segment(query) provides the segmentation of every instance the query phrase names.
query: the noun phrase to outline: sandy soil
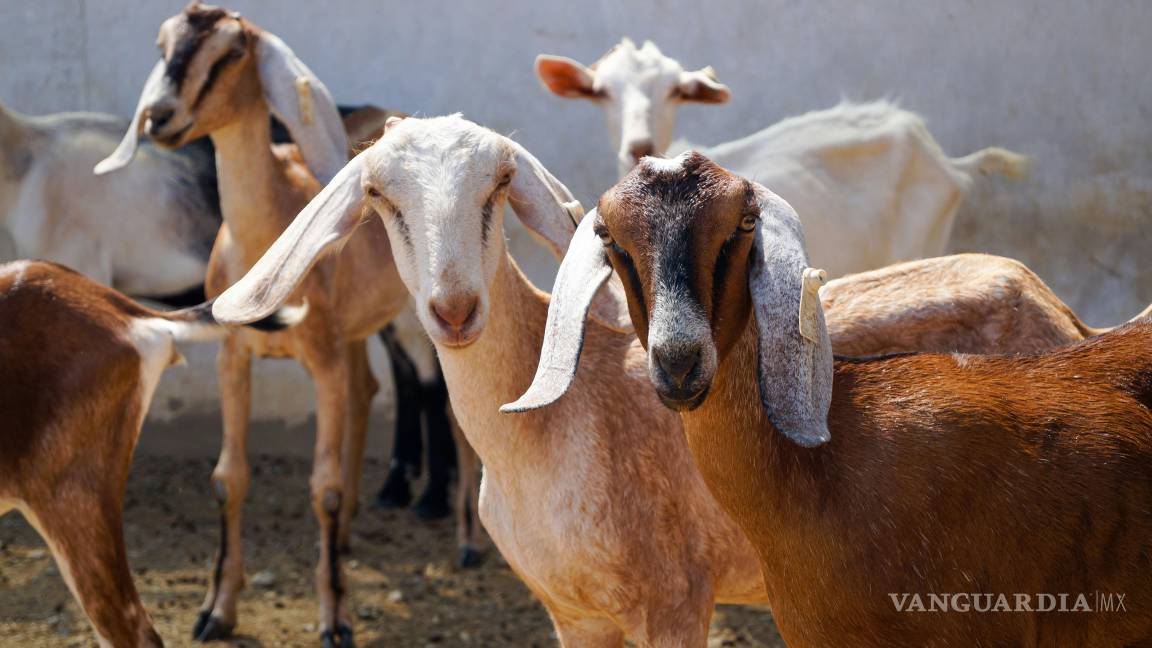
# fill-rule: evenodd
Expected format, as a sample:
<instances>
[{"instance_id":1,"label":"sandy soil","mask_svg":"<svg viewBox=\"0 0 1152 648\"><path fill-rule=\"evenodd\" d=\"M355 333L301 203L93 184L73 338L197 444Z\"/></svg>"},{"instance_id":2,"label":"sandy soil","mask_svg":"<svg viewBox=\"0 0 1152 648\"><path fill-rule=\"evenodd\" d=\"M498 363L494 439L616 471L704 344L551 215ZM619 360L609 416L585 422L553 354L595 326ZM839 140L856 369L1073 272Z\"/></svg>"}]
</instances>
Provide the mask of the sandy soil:
<instances>
[{"instance_id":1,"label":"sandy soil","mask_svg":"<svg viewBox=\"0 0 1152 648\"><path fill-rule=\"evenodd\" d=\"M359 646L553 646L557 644L546 613L489 545L485 564L477 570L458 571L452 567L455 551L452 522L426 523L406 511L381 512L365 509L354 523L353 553L347 564L356 623L356 639ZM215 426L199 425L175 435L172 430L146 430L135 464L126 499L126 532L130 559L143 600L167 646L195 645L188 634L204 594L217 536L216 510L208 494L208 477L214 463ZM315 599L312 586L316 528L307 499L309 431L255 430L252 449L278 447L276 455L253 454L254 477L245 520L247 575L251 582L258 573L263 586L250 583L242 598L237 636L230 646L317 646ZM70 596L41 540L17 513L0 518L0 645L63 647L96 645L85 618ZM710 646L783 646L766 610L722 606L714 617ZM385 473L382 451L387 442L378 437L373 441L365 474L366 503Z\"/></svg>"}]
</instances>

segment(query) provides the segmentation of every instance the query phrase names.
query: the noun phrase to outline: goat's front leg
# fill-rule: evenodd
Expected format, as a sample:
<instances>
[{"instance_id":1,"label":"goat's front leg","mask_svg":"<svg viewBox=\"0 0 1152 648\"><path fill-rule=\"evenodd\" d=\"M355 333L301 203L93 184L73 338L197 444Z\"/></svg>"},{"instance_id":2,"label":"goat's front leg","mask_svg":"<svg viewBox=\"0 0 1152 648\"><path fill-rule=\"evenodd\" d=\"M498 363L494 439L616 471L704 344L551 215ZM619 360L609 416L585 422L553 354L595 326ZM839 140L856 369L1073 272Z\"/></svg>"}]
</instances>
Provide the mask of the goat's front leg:
<instances>
[{"instance_id":1,"label":"goat's front leg","mask_svg":"<svg viewBox=\"0 0 1152 648\"><path fill-rule=\"evenodd\" d=\"M347 426L344 441L343 466L344 488L339 525L338 550L345 553L349 551L351 522L359 508L359 498L364 456L365 440L372 400L379 388L369 366L366 342L362 340L348 344L348 363L349 369Z\"/></svg>"},{"instance_id":2,"label":"goat's front leg","mask_svg":"<svg viewBox=\"0 0 1152 648\"><path fill-rule=\"evenodd\" d=\"M458 475L458 487L456 499L456 518L458 549L457 565L462 568L476 568L482 563L483 557L481 550L481 529L478 511L480 468L479 459L467 440L454 416L450 420L456 451Z\"/></svg>"},{"instance_id":3,"label":"goat's front leg","mask_svg":"<svg viewBox=\"0 0 1152 648\"><path fill-rule=\"evenodd\" d=\"M314 453L314 465L310 483L312 503L320 531L320 551L316 574L316 586L319 603L319 624L323 648L353 645L351 623L346 604L346 584L339 553L340 524L344 493L344 475L342 469L343 440L348 421L348 390L350 375L347 347L333 339L307 345L303 360L315 383L317 398L317 434Z\"/></svg>"},{"instance_id":4,"label":"goat's front leg","mask_svg":"<svg viewBox=\"0 0 1152 648\"><path fill-rule=\"evenodd\" d=\"M217 363L217 369L223 420L223 442L217 464L212 475L212 490L220 511L220 544L216 557L211 584L193 629L193 638L199 641L210 641L229 637L237 624L237 600L244 583L241 529L242 506L250 485L250 470L246 450L250 408L251 352L239 334L232 334L222 342Z\"/></svg>"}]
</instances>

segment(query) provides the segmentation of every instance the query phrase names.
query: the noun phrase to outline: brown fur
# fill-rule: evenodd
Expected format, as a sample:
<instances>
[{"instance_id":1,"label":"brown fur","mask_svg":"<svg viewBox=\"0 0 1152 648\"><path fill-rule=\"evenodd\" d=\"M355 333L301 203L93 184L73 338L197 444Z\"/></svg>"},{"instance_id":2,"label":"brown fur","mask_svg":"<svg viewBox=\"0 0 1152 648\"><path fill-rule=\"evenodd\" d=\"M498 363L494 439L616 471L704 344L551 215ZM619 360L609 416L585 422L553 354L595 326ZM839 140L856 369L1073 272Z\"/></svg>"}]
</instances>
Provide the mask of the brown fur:
<instances>
[{"instance_id":1,"label":"brown fur","mask_svg":"<svg viewBox=\"0 0 1152 648\"><path fill-rule=\"evenodd\" d=\"M802 449L777 432L767 420L758 392L756 323L749 318L711 322L714 341L726 326L739 332L739 343L721 358L708 396L696 410L682 413L689 445L711 491L757 546L776 621L790 646L981 645L1141 645L1152 640L1152 390L1152 324L1134 324L1069 347L1034 356L911 355L863 361L837 361L829 424L832 441L814 449ZM637 209L637 199L602 201L603 224L621 247L633 250L641 278L670 270L661 266L682 264L698 288L717 261L710 237L697 234L719 227L735 232L741 211L702 208L689 188L665 194L669 205ZM1062 593L1098 592L1126 594L1127 613L978 614L898 613L888 593ZM936 331L932 312L910 336L854 341L862 351L883 344L946 344L947 330L963 345L995 344L1010 350L1035 350L1036 340L1003 344L1011 317L990 318L977 299L965 313L947 313ZM1092 334L1057 300L1023 300L1040 318L1016 321L1046 342ZM746 289L727 293L713 285L705 294L750 299L744 273L732 272L726 280ZM689 256L668 261L667 236L687 239ZM880 313L848 298L841 303L848 313ZM1039 296L1038 285L1025 280L1020 295ZM707 314L741 307L709 303ZM713 221L670 224L668 216ZM830 319L834 319L840 294L832 290ZM1010 283L1000 307L1015 301Z\"/></svg>"},{"instance_id":2,"label":"brown fur","mask_svg":"<svg viewBox=\"0 0 1152 648\"><path fill-rule=\"evenodd\" d=\"M131 461L149 395L142 379L142 367L147 361L146 353L169 354L162 362L175 358L170 348L139 349L133 344L130 329L134 321L145 318L169 319L174 316L144 308L115 291L54 263L21 261L0 265L0 418L5 422L0 430L0 515L6 503L19 509L45 539L76 599L107 646L161 646L161 641L137 595L129 569L122 531L122 502Z\"/></svg>"},{"instance_id":3,"label":"brown fur","mask_svg":"<svg viewBox=\"0 0 1152 648\"><path fill-rule=\"evenodd\" d=\"M236 602L243 583L241 536L241 507L250 483L246 452L250 397L251 357L295 357L307 368L317 387L317 443L311 484L313 508L320 525L320 551L316 582L321 611L321 632L338 632L341 626L351 626L338 547L348 545L350 523L357 504L365 432L370 401L378 386L368 367L365 339L387 324L406 303L407 294L397 274L383 224L376 218L367 220L342 250L318 262L292 297L293 303L307 299L310 314L300 326L282 333L237 332L223 343L218 363L225 441L212 479L225 525L215 581L210 586L197 628L206 639L228 635L237 621ZM241 18L243 54L220 69L207 93L201 96L203 84L184 84L178 100L195 115L194 126L175 143L208 134L216 145L223 223L209 262L206 293L216 297L246 273L321 187L293 145L271 146L268 107L263 98L255 51L261 31ZM181 37L183 27L196 22L192 19L161 29L161 46L169 52L175 45L166 39ZM206 9L195 4L184 11L185 18ZM200 61L198 69L211 68L211 61ZM228 21L216 21L209 28L218 29Z\"/></svg>"}]
</instances>

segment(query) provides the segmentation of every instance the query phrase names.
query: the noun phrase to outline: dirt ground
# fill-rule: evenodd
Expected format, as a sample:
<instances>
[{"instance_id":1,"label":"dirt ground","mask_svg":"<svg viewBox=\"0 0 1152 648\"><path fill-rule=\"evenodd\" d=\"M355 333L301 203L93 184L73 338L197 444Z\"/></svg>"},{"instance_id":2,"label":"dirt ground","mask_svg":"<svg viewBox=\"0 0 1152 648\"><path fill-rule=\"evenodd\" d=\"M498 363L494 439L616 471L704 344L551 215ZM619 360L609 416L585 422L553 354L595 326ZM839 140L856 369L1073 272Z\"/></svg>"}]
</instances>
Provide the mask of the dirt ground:
<instances>
[{"instance_id":1,"label":"dirt ground","mask_svg":"<svg viewBox=\"0 0 1152 648\"><path fill-rule=\"evenodd\" d=\"M548 616L489 544L482 568L460 572L452 566L456 551L452 521L423 522L408 511L374 511L365 506L354 524L353 551L347 562L358 646L556 646ZM204 594L218 534L216 509L207 488L218 434L212 424L181 429L146 429L135 462L126 500L126 537L137 586L167 646L191 646L190 629ZM245 562L249 584L242 597L237 636L226 645L251 647L318 646L315 597L312 589L316 531L308 500L310 430L254 430L252 444L253 483L245 514ZM0 518L0 646L68 647L96 645L85 618L72 599L42 541L16 512ZM767 610L723 606L715 614L709 646L783 646ZM382 434L371 442L361 504L367 504L385 475ZM276 455L260 454L259 448L278 448ZM251 583L258 574L261 587Z\"/></svg>"}]
</instances>

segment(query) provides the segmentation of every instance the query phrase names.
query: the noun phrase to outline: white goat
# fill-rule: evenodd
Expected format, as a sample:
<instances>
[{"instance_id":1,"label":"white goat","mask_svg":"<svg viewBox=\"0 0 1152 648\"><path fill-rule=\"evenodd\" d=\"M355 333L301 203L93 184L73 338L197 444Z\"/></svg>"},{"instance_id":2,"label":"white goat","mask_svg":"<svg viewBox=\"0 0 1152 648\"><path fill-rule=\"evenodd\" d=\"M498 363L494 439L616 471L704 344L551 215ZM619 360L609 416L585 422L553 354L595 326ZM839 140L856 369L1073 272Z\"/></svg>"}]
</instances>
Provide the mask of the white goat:
<instances>
[{"instance_id":1,"label":"white goat","mask_svg":"<svg viewBox=\"0 0 1152 648\"><path fill-rule=\"evenodd\" d=\"M221 221L211 146L202 141L176 151L165 151L148 144L141 148L137 163L123 173L109 176L94 176L92 167L114 149L128 125L127 120L96 113L65 113L34 117L21 115L0 105L0 223L15 241L17 256L45 258L73 267L91 279L136 296L166 296L184 292L203 283L209 251Z\"/></svg>"},{"instance_id":2,"label":"white goat","mask_svg":"<svg viewBox=\"0 0 1152 648\"><path fill-rule=\"evenodd\" d=\"M1027 172L1027 158L993 146L960 159L948 159L917 115L884 101L863 104L843 103L833 108L790 118L745 138L701 151L727 169L765 184L789 201L802 217L813 262L835 276L872 269L900 261L944 254L957 210L975 173L1020 176ZM662 155L670 146L676 105L687 100L721 104L731 96L727 87L716 81L710 68L690 73L648 41L640 49L626 38L590 68L563 57L540 55L536 63L538 75L549 90L561 96L593 99L603 106L616 149L621 178L645 155Z\"/></svg>"}]
</instances>

